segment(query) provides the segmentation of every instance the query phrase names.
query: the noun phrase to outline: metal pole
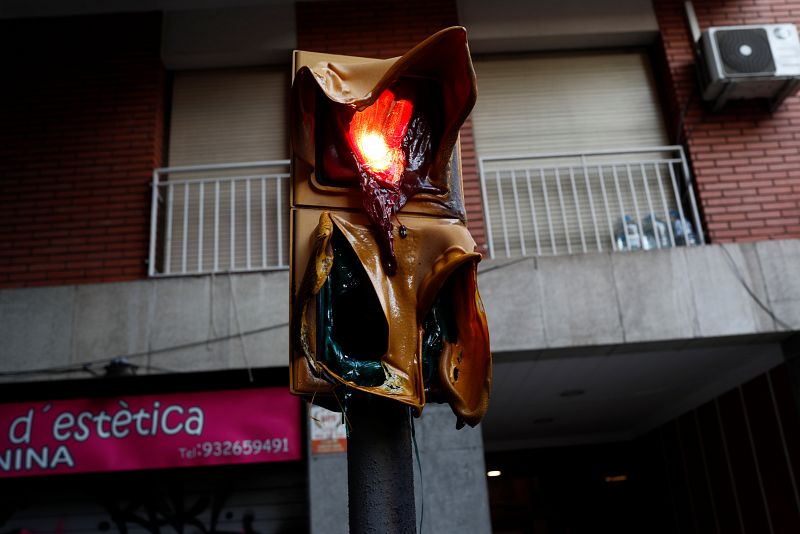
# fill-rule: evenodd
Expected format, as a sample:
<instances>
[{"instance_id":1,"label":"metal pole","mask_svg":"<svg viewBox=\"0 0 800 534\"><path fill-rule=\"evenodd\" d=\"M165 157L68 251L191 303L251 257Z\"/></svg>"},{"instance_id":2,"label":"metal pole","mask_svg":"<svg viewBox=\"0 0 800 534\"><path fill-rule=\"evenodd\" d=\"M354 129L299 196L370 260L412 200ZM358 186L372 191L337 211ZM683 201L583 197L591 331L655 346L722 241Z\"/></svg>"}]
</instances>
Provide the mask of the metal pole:
<instances>
[{"instance_id":1,"label":"metal pole","mask_svg":"<svg viewBox=\"0 0 800 534\"><path fill-rule=\"evenodd\" d=\"M416 520L409 408L401 403L376 396L358 396L350 400L347 415L350 427L349 431L347 456L348 462L349 519L351 534L416 534Z\"/></svg>"}]
</instances>

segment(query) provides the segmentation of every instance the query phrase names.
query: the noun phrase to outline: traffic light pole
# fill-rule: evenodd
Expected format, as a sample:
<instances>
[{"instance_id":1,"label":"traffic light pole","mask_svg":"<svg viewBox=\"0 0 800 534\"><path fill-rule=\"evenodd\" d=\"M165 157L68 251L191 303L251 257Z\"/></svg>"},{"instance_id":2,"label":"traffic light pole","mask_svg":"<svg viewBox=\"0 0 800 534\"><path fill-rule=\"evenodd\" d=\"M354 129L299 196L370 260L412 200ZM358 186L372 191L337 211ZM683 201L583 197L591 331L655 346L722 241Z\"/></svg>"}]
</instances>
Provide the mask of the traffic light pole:
<instances>
[{"instance_id":1,"label":"traffic light pole","mask_svg":"<svg viewBox=\"0 0 800 534\"><path fill-rule=\"evenodd\" d=\"M349 516L350 534L416 534L416 520L409 408L401 403L376 396L358 396L351 399L347 413L349 424L348 449L347 453L348 465Z\"/></svg>"},{"instance_id":2,"label":"traffic light pole","mask_svg":"<svg viewBox=\"0 0 800 534\"><path fill-rule=\"evenodd\" d=\"M291 392L314 400L317 393L346 388L349 426L348 455L349 520L351 533L417 534L416 522L410 409L396 398L421 409L427 399L420 387L434 379L461 423L477 426L487 409L491 380L491 359L488 324L477 290L477 266L480 256L464 222L464 203L457 132L475 104L477 86L463 26L439 31L402 56L391 61L354 59L295 51L291 106L291 221L290 280ZM439 363L421 368L418 350L422 343ZM409 205L407 227L393 222L404 205ZM405 204L419 193L421 202Z\"/></svg>"}]
</instances>

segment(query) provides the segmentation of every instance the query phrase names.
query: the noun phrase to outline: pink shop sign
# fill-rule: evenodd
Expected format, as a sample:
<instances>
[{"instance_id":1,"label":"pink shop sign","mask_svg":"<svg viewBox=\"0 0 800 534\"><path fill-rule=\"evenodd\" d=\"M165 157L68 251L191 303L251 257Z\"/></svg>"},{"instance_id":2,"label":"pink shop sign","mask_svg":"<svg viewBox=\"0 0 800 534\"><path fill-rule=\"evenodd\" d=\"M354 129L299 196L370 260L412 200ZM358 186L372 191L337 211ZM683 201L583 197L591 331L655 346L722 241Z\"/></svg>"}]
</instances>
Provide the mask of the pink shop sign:
<instances>
[{"instance_id":1,"label":"pink shop sign","mask_svg":"<svg viewBox=\"0 0 800 534\"><path fill-rule=\"evenodd\" d=\"M114 398L41 401L0 405L0 478L68 473L100 472L297 460L301 458L300 410L299 399L289 394L285 387L118 397Z\"/></svg>"}]
</instances>

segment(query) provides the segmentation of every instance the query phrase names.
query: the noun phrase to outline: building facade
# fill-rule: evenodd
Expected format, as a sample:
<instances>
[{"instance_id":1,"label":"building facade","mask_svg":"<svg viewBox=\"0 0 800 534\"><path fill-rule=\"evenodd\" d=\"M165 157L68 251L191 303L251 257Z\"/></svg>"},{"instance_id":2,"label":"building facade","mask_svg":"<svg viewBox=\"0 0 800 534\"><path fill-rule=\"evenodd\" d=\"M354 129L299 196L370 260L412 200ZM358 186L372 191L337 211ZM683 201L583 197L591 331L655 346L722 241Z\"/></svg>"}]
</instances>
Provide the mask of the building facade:
<instances>
[{"instance_id":1,"label":"building facade","mask_svg":"<svg viewBox=\"0 0 800 534\"><path fill-rule=\"evenodd\" d=\"M488 317L495 368L490 413L478 429L456 431L449 407L428 406L418 421L417 514L426 532L795 532L800 530L800 366L800 100L792 94L772 108L762 99L731 100L716 110L704 98L685 3L669 0L566 1L553 5L504 0L488 5L474 0L393 2L202 2L108 3L0 2L0 31L9 80L0 87L0 340L0 400L7 409L96 401L95 409L154 396L179 399L271 391L288 383L288 115L292 49L367 57L394 58L442 27L466 26L478 80L479 102L461 131L460 160L469 227L483 255L478 279ZM20 472L14 446L0 453L0 486L11 498L0 506L0 532L145 531L347 532L346 457L315 440L322 418L299 405L286 424L299 429L298 456L251 462L241 454L215 464L159 464L147 453L130 467L118 458L82 473ZM694 2L699 28L799 23L800 2L774 0ZM232 407L244 427L275 409L265 405ZM22 440L23 423L0 419L0 431Z\"/></svg>"}]
</instances>

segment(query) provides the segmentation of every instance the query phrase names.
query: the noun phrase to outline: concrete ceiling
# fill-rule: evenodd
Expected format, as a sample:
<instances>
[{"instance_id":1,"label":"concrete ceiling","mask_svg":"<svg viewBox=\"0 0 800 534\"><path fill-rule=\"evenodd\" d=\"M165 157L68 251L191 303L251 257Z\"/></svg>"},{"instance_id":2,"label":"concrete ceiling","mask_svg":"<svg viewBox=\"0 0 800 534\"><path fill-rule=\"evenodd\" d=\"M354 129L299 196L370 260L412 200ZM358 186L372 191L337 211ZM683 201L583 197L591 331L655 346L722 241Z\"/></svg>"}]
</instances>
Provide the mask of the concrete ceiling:
<instances>
[{"instance_id":1,"label":"concrete ceiling","mask_svg":"<svg viewBox=\"0 0 800 534\"><path fill-rule=\"evenodd\" d=\"M494 382L489 411L482 425L486 447L489 451L627 440L637 436L731 389L780 363L782 359L779 345L766 343L663 351L613 353L609 355L571 356L567 353L531 360L508 361L503 354L495 355Z\"/></svg>"},{"instance_id":2,"label":"concrete ceiling","mask_svg":"<svg viewBox=\"0 0 800 534\"><path fill-rule=\"evenodd\" d=\"M296 47L295 0L0 0L0 18L60 16L132 12L159 11L164 12L163 59L169 69L213 68L250 65L288 64L291 50ZM533 2L518 0L457 0L460 22L468 28L471 49L476 53L491 53L645 45L652 42L659 31L650 1L643 0L561 0L557 2Z\"/></svg>"}]
</instances>

